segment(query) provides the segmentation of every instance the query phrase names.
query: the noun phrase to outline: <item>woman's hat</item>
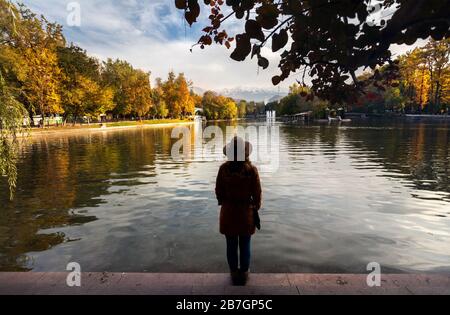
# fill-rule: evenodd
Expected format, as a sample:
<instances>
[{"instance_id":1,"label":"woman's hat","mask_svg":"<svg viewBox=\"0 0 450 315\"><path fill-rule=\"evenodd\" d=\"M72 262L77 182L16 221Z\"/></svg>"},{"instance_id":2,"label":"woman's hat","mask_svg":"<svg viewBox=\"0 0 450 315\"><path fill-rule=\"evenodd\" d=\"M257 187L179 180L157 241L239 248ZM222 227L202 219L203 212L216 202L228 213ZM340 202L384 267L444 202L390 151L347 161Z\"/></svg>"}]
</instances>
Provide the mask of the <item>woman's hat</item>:
<instances>
[{"instance_id":1,"label":"woman's hat","mask_svg":"<svg viewBox=\"0 0 450 315\"><path fill-rule=\"evenodd\" d=\"M247 160L252 153L253 149L253 147L251 143L247 141L245 141L241 138L237 136L235 136L223 149L223 153L227 156L229 161L243 161Z\"/></svg>"}]
</instances>

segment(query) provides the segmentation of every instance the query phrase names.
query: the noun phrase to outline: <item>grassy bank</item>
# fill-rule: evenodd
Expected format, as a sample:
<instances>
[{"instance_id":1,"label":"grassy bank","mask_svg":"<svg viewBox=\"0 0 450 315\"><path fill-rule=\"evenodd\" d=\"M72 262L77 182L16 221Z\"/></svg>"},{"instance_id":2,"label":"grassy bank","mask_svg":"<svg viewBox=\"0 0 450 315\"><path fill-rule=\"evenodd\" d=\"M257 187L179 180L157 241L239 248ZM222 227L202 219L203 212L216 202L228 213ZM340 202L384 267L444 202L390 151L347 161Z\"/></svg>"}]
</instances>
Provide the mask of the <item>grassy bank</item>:
<instances>
[{"instance_id":1,"label":"grassy bank","mask_svg":"<svg viewBox=\"0 0 450 315\"><path fill-rule=\"evenodd\" d=\"M185 120L179 119L162 119L160 120L152 120L132 121L127 121L108 123L107 122L106 127L123 127L136 126L155 125L162 124L183 123L191 121L186 119Z\"/></svg>"},{"instance_id":2,"label":"grassy bank","mask_svg":"<svg viewBox=\"0 0 450 315\"><path fill-rule=\"evenodd\" d=\"M68 124L64 126L53 126L42 128L32 128L29 130L31 135L64 133L82 131L90 131L103 130L101 131L114 130L123 128L127 128L153 126L157 127L159 125L163 126L168 125L186 123L192 122L192 120L184 119L160 119L158 120L127 121L114 122L102 124L100 123L96 123L77 125Z\"/></svg>"}]
</instances>

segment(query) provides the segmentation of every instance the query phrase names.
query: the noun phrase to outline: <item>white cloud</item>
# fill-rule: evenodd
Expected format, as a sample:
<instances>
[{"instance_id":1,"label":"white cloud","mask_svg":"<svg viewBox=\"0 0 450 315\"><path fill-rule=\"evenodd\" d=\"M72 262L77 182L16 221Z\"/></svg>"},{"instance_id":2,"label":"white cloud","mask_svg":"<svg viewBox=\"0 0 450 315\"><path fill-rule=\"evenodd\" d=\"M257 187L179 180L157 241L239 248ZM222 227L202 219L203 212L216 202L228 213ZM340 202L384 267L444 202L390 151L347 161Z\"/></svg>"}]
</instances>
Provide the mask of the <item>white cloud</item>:
<instances>
[{"instance_id":1,"label":"white cloud","mask_svg":"<svg viewBox=\"0 0 450 315\"><path fill-rule=\"evenodd\" d=\"M279 72L277 68L279 57L268 49L264 49L263 54L272 62L268 70L258 70L255 60L248 60L239 63L228 58L232 51L220 46L213 46L203 50L196 46L192 54L189 50L201 34L201 29L207 22L207 14L203 14L201 22L191 30L185 23L182 12L176 9L172 0L78 0L81 6L81 27L73 28L66 25L67 12L67 4L73 0L23 0L32 10L60 23L64 26L65 34L69 42L73 42L85 49L92 55L104 60L109 57L125 59L136 67L152 72L153 78L166 76L169 71L182 72L199 87L218 90L223 88L246 87L272 88L271 77ZM226 26L231 35L243 29L242 22L228 20ZM293 76L281 84L281 89L286 90L298 77ZM404 48L396 48L397 52Z\"/></svg>"},{"instance_id":2,"label":"white cloud","mask_svg":"<svg viewBox=\"0 0 450 315\"><path fill-rule=\"evenodd\" d=\"M193 30L184 24L183 13L175 8L172 1L164 0L141 1L135 0L102 1L98 0L79 0L81 7L81 28L72 28L66 25L66 19L68 12L66 8L69 1L48 0L44 1L32 0L22 1L33 10L45 16L62 24L68 41L76 43L93 55L104 60L109 57L125 59L135 66L152 72L153 78L166 76L168 71L184 72L196 85L206 89L217 89L237 87L273 87L271 83L271 77L278 73L276 59L273 54L268 55L269 60L273 61L269 69L259 71L255 60L249 60L239 63L228 58L232 51L220 46L213 46L203 50L196 46L191 54L190 49L200 35L201 26L205 25L207 17L203 16L203 25L201 21ZM239 22L228 24L229 31L238 31L241 26ZM286 89L295 79L283 84L282 89Z\"/></svg>"}]
</instances>

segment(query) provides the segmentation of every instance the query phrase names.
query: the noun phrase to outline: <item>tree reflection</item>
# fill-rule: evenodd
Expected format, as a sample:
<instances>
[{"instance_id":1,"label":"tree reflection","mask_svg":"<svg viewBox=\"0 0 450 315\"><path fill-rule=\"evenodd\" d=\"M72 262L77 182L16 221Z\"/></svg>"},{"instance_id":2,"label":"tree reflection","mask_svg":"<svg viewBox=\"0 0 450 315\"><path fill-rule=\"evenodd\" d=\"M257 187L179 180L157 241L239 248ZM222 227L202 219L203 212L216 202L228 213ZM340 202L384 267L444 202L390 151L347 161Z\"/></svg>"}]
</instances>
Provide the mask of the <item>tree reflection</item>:
<instances>
[{"instance_id":1,"label":"tree reflection","mask_svg":"<svg viewBox=\"0 0 450 315\"><path fill-rule=\"evenodd\" d=\"M68 227L87 225L102 217L96 208L107 211L104 206L109 195L118 194L163 178L170 182L175 171L189 168L190 159L181 163L171 163L170 157L172 146L176 140L171 138L172 128L165 128L76 134L69 136L34 137L22 149L16 198L10 203L5 181L0 181L2 192L0 196L0 271L28 270L34 267L30 261L31 253L45 251L66 242L75 241L67 231ZM394 177L398 175L416 190L450 193L449 177L450 129L447 124L401 123L384 125L365 123L360 128L356 122L346 126L313 126L301 127L285 126L281 128L282 148L292 163L321 157L333 162L338 160L340 153L349 156L351 161L373 162L382 167L388 177ZM191 144L195 144L195 132L191 128ZM220 122L221 126L225 132L226 124ZM417 193L417 198L426 198L421 194Z\"/></svg>"},{"instance_id":2,"label":"tree reflection","mask_svg":"<svg viewBox=\"0 0 450 315\"><path fill-rule=\"evenodd\" d=\"M170 127L165 129L104 132L89 134L77 134L70 136L54 136L33 137L22 149L19 170L17 197L9 203L5 182L0 180L2 210L0 212L0 271L22 271L31 268L27 253L44 251L70 240L64 233L46 230L86 224L98 220L92 208L99 207L103 202L102 196L119 192L110 192L111 186L122 186L126 189L145 184L144 180L156 176L155 159L161 156L170 156L172 140Z\"/></svg>"},{"instance_id":3,"label":"tree reflection","mask_svg":"<svg viewBox=\"0 0 450 315\"><path fill-rule=\"evenodd\" d=\"M405 123L398 123L392 126L386 126L386 128L366 129L362 128L358 129L346 130L345 135L352 143L352 145L363 150L374 152L380 158L376 160L387 170L396 173L404 174L409 181L419 190L438 191L450 193L449 171L450 151L450 129L448 125L444 124L435 124L417 123L413 124Z\"/></svg>"},{"instance_id":4,"label":"tree reflection","mask_svg":"<svg viewBox=\"0 0 450 315\"><path fill-rule=\"evenodd\" d=\"M333 161L339 153L339 143L344 142L362 152L372 152L377 155L373 160L382 165L384 169L390 172L403 174L418 190L438 191L450 193L449 171L450 157L450 129L447 123L435 123L429 124L425 123L391 122L365 122L362 127L355 123L350 126L334 126L284 127L285 140L290 147L314 147L315 143L326 144L321 149L326 148L322 155ZM353 157L358 160L358 155ZM353 154L347 150L347 154ZM294 158L299 158L296 154Z\"/></svg>"}]
</instances>

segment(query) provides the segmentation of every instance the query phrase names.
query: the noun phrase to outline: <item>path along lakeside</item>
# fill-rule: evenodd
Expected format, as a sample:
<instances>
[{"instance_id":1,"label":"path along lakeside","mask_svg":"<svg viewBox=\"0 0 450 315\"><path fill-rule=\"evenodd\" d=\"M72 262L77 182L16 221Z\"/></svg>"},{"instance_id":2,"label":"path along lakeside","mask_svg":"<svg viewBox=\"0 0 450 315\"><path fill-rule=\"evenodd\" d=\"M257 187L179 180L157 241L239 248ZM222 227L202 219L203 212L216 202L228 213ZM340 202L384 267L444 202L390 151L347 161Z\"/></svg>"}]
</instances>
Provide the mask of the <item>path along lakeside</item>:
<instances>
[{"instance_id":1,"label":"path along lakeside","mask_svg":"<svg viewBox=\"0 0 450 315\"><path fill-rule=\"evenodd\" d=\"M268 274L251 274L248 285L244 287L231 286L229 274L199 273L190 274L183 273L82 273L80 280L81 287L71 287L67 285L68 272L20 272L16 273L0 272L0 294L5 295L149 295L418 295L425 294L450 295L450 274L382 274L380 286L368 287L366 274L292 274L288 273Z\"/></svg>"}]
</instances>

